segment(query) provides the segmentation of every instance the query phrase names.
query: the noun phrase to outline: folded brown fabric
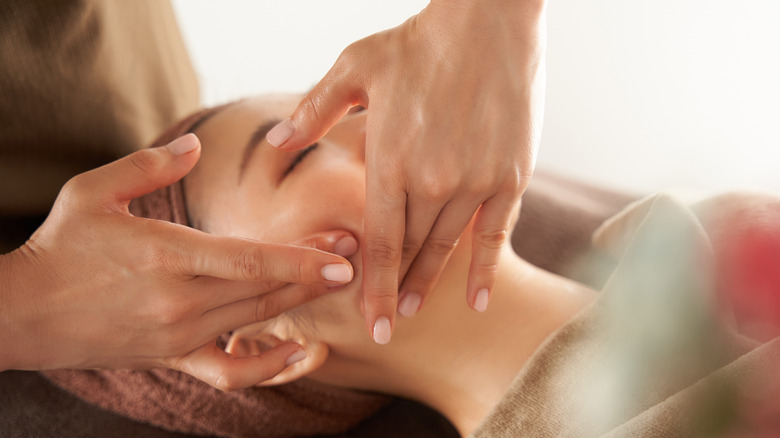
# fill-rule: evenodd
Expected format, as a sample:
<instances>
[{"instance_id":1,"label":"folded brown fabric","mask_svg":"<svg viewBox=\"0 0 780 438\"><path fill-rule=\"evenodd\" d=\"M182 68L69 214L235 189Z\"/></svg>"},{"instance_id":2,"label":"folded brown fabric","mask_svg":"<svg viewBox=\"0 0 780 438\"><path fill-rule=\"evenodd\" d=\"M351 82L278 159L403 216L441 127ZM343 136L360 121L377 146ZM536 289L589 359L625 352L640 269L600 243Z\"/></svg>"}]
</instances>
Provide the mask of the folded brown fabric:
<instances>
[{"instance_id":1,"label":"folded brown fabric","mask_svg":"<svg viewBox=\"0 0 780 438\"><path fill-rule=\"evenodd\" d=\"M156 369L150 371L86 370L52 370L43 373L51 382L86 401L121 415L173 431L191 434L237 437L288 437L338 433L346 431L374 413L387 403L388 397L335 387L304 379L290 384L269 388L252 388L228 393L220 391L186 374L166 369ZM188 225L185 200L182 184L178 182L131 202L130 210L133 215ZM198 112L182 120L160 136L150 147L161 146L188 132L217 112L219 107Z\"/></svg>"}]
</instances>

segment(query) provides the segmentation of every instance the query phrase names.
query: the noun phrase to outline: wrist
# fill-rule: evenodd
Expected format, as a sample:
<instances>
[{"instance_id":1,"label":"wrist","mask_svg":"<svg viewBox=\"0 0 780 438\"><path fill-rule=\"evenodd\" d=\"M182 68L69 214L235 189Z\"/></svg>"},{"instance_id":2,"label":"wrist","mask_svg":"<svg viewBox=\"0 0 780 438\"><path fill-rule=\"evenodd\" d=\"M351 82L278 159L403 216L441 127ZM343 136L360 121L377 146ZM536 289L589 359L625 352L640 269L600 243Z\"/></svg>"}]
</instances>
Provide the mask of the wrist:
<instances>
[{"instance_id":1,"label":"wrist","mask_svg":"<svg viewBox=\"0 0 780 438\"><path fill-rule=\"evenodd\" d=\"M483 11L494 12L503 16L510 16L520 13L525 17L541 17L545 10L547 4L547 0L430 0L430 6L439 7L444 7L461 13L465 11L473 11L478 10Z\"/></svg>"},{"instance_id":2,"label":"wrist","mask_svg":"<svg viewBox=\"0 0 780 438\"><path fill-rule=\"evenodd\" d=\"M14 368L11 362L11 341L14 323L10 320L13 316L10 301L10 292L15 288L13 284L14 278L11 265L14 252L0 255L0 371L3 371Z\"/></svg>"},{"instance_id":3,"label":"wrist","mask_svg":"<svg viewBox=\"0 0 780 438\"><path fill-rule=\"evenodd\" d=\"M431 0L430 4L418 15L418 22L423 33L427 33L429 38L439 38L446 36L462 39L459 44L472 44L475 38L497 42L510 43L515 47L521 48L529 44L535 45L544 40L546 17L546 0Z\"/></svg>"},{"instance_id":4,"label":"wrist","mask_svg":"<svg viewBox=\"0 0 780 438\"><path fill-rule=\"evenodd\" d=\"M24 311L15 297L25 296L27 288L23 284L25 280L31 278L26 273L24 257L20 248L10 253L0 255L0 371L19 368L24 361L20 361L25 350L30 350L33 346L25 345L21 321Z\"/></svg>"}]
</instances>

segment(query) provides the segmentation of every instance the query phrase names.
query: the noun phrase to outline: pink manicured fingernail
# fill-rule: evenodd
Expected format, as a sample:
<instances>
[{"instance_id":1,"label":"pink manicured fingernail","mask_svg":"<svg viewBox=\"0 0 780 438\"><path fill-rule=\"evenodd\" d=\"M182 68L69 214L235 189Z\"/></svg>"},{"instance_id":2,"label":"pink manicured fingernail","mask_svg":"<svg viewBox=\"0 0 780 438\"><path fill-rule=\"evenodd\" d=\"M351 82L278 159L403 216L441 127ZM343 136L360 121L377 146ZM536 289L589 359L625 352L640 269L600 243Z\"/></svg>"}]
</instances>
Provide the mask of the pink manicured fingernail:
<instances>
[{"instance_id":1,"label":"pink manicured fingernail","mask_svg":"<svg viewBox=\"0 0 780 438\"><path fill-rule=\"evenodd\" d=\"M266 139L273 147L280 147L291 138L295 131L295 128L290 118L287 118L272 128L266 135Z\"/></svg>"},{"instance_id":2,"label":"pink manicured fingernail","mask_svg":"<svg viewBox=\"0 0 780 438\"><path fill-rule=\"evenodd\" d=\"M302 349L298 349L287 358L286 362L286 366L289 366L302 360L306 358L307 356L306 352Z\"/></svg>"},{"instance_id":3,"label":"pink manicured fingernail","mask_svg":"<svg viewBox=\"0 0 780 438\"><path fill-rule=\"evenodd\" d=\"M487 288L483 288L478 291L474 303L474 310L481 312L486 311L488 302L489 293Z\"/></svg>"},{"instance_id":4,"label":"pink manicured fingernail","mask_svg":"<svg viewBox=\"0 0 780 438\"><path fill-rule=\"evenodd\" d=\"M376 343L382 345L389 343L391 336L391 328L389 319L386 317L381 317L376 320L373 331L373 338Z\"/></svg>"},{"instance_id":5,"label":"pink manicured fingernail","mask_svg":"<svg viewBox=\"0 0 780 438\"><path fill-rule=\"evenodd\" d=\"M408 293L401 301L398 308L398 312L402 315L406 317L410 317L414 316L417 312L419 308L421 301L421 296L416 293Z\"/></svg>"},{"instance_id":6,"label":"pink manicured fingernail","mask_svg":"<svg viewBox=\"0 0 780 438\"><path fill-rule=\"evenodd\" d=\"M355 238L351 236L345 236L336 243L334 247L334 254L344 257L351 256L357 252L358 244Z\"/></svg>"},{"instance_id":7,"label":"pink manicured fingernail","mask_svg":"<svg viewBox=\"0 0 780 438\"><path fill-rule=\"evenodd\" d=\"M189 133L180 137L171 142L164 147L167 151L174 155L183 155L196 149L199 145L198 137L191 133Z\"/></svg>"},{"instance_id":8,"label":"pink manicured fingernail","mask_svg":"<svg viewBox=\"0 0 780 438\"><path fill-rule=\"evenodd\" d=\"M330 264L324 266L321 271L323 278L329 281L340 282L347 282L351 281L352 277L352 272L349 267L343 264Z\"/></svg>"}]
</instances>

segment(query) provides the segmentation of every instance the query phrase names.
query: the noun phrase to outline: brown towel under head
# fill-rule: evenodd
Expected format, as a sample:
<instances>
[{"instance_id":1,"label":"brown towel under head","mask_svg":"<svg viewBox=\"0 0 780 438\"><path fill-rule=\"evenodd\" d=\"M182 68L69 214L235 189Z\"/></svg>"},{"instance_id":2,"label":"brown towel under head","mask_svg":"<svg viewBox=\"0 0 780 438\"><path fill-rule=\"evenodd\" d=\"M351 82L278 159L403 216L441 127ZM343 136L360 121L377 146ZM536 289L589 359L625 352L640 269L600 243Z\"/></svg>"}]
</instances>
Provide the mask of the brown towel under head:
<instances>
[{"instance_id":1,"label":"brown towel under head","mask_svg":"<svg viewBox=\"0 0 780 438\"><path fill-rule=\"evenodd\" d=\"M236 437L288 437L339 433L348 430L376 412L388 402L387 397L335 387L303 379L290 384L268 388L255 387L228 393L220 391L186 374L166 369L157 369L148 371L90 370L55 370L42 373L56 385L92 404L127 417L173 431L191 434ZM162 220L189 226L181 181L133 201L129 210L136 216ZM218 111L219 107L197 112L179 122L160 136L150 147L162 146L188 132Z\"/></svg>"}]
</instances>

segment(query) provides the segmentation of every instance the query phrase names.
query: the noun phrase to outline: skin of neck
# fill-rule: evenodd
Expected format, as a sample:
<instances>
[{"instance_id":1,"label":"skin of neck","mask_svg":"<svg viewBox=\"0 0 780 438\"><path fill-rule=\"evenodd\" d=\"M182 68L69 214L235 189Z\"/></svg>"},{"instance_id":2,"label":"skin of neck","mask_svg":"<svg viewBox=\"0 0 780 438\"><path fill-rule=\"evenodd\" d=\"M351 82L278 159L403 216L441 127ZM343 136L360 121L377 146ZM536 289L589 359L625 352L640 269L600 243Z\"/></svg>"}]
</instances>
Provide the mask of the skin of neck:
<instances>
[{"instance_id":1,"label":"skin of neck","mask_svg":"<svg viewBox=\"0 0 780 438\"><path fill-rule=\"evenodd\" d=\"M577 283L536 268L515 255L508 243L504 246L498 268L498 279L485 312L479 313L468 307L464 296L471 248L465 235L438 281L417 315L410 318L397 317L392 342L383 346L374 345L363 332L358 340L343 333L325 341L330 350L327 362L309 377L328 383L391 394L419 401L439 411L449 419L463 436L470 434L501 399L521 369L544 340L594 299L595 292Z\"/></svg>"}]
</instances>

